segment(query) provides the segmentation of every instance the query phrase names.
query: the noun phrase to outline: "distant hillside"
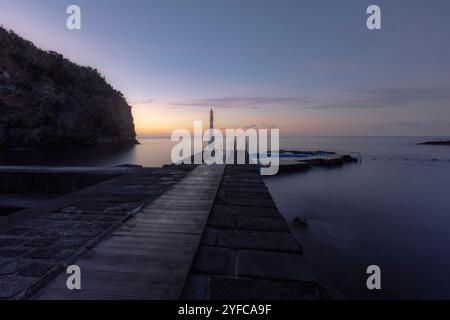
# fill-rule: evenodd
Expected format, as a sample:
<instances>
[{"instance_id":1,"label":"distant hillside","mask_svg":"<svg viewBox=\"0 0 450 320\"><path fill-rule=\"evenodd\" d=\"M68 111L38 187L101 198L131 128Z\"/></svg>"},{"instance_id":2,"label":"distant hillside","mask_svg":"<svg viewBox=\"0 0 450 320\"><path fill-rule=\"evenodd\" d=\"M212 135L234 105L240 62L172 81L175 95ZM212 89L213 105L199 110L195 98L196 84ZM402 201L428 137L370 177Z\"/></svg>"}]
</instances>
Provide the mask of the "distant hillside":
<instances>
[{"instance_id":1,"label":"distant hillside","mask_svg":"<svg viewBox=\"0 0 450 320\"><path fill-rule=\"evenodd\" d=\"M103 144L107 143L136 144L136 137L131 109L121 93L112 88L96 70L89 67L83 67L71 62L58 53L40 50L30 42L23 39L12 32L0 27L0 146L48 145L73 144Z\"/></svg>"}]
</instances>

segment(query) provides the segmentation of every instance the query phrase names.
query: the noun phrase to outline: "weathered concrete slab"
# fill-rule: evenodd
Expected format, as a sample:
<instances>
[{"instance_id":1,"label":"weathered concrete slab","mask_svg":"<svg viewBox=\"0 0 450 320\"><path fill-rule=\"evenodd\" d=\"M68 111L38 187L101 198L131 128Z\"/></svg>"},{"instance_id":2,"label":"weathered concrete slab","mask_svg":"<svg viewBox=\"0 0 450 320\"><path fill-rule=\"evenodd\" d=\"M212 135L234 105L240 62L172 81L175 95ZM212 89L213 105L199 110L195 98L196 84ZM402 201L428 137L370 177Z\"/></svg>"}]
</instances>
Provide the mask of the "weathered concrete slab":
<instances>
[{"instance_id":1,"label":"weathered concrete slab","mask_svg":"<svg viewBox=\"0 0 450 320\"><path fill-rule=\"evenodd\" d=\"M291 232L285 220L281 218L275 217L265 217L243 216L237 216L236 219L237 225L237 229L248 230L270 231L277 232Z\"/></svg>"},{"instance_id":2,"label":"weathered concrete slab","mask_svg":"<svg viewBox=\"0 0 450 320\"><path fill-rule=\"evenodd\" d=\"M301 247L293 237L287 224L276 207L261 177L254 166L237 166L231 165L226 168L217 197L187 282L184 288L183 299L212 299L255 300L280 299L285 300L294 299L324 299L329 297L314 275L304 264Z\"/></svg>"},{"instance_id":3,"label":"weathered concrete slab","mask_svg":"<svg viewBox=\"0 0 450 320\"><path fill-rule=\"evenodd\" d=\"M210 280L210 299L215 300L310 300L323 299L328 297L326 291L317 282L283 281L271 280L256 278L232 278L228 277L212 276Z\"/></svg>"},{"instance_id":4,"label":"weathered concrete slab","mask_svg":"<svg viewBox=\"0 0 450 320\"><path fill-rule=\"evenodd\" d=\"M296 252L301 253L302 251L301 247L295 240L290 233L284 232L270 232L264 231L242 230L221 230L218 234L217 243L218 247L226 247L240 249L257 249L275 251Z\"/></svg>"},{"instance_id":5,"label":"weathered concrete slab","mask_svg":"<svg viewBox=\"0 0 450 320\"><path fill-rule=\"evenodd\" d=\"M234 272L235 265L235 261L234 256L235 252L233 250L226 248L215 248L213 247L201 246L197 252L193 267L191 268L196 272L202 273L217 274L229 274Z\"/></svg>"},{"instance_id":6,"label":"weathered concrete slab","mask_svg":"<svg viewBox=\"0 0 450 320\"><path fill-rule=\"evenodd\" d=\"M208 289L209 283L209 275L205 275L196 273L191 273L188 278L186 282L185 287L183 294L185 297L189 297L189 299L194 300L204 300L208 293L209 287Z\"/></svg>"},{"instance_id":7,"label":"weathered concrete slab","mask_svg":"<svg viewBox=\"0 0 450 320\"><path fill-rule=\"evenodd\" d=\"M120 227L104 241L74 263L81 268L83 276L82 290L69 291L66 287L67 276L63 273L37 293L36 299L51 299L63 297L65 299L127 299L131 298L146 299L179 299L197 250L220 184L225 166L209 166L203 165L197 167L184 178L155 200L133 218Z\"/></svg>"},{"instance_id":8,"label":"weathered concrete slab","mask_svg":"<svg viewBox=\"0 0 450 320\"><path fill-rule=\"evenodd\" d=\"M276 208L271 208L259 207L252 209L248 207L233 206L227 205L216 204L213 209L213 213L216 214L238 215L249 216L259 216L276 217L280 217L280 214Z\"/></svg>"},{"instance_id":9,"label":"weathered concrete slab","mask_svg":"<svg viewBox=\"0 0 450 320\"><path fill-rule=\"evenodd\" d=\"M159 170L142 170L138 173L104 182L99 185L53 201L48 205L27 210L18 217L8 217L6 226L0 224L0 298L25 297L26 290L44 285L32 298L39 299L97 299L240 299L323 299L329 297L303 262L301 247L295 240L276 206L255 166L199 166L191 172L185 167L171 167ZM66 286L67 276L63 267L68 264L78 264L82 270L82 291L69 291ZM54 277L50 282L42 281Z\"/></svg>"},{"instance_id":10,"label":"weathered concrete slab","mask_svg":"<svg viewBox=\"0 0 450 320\"><path fill-rule=\"evenodd\" d=\"M237 252L237 275L240 277L255 277L271 279L309 281L313 281L317 279L317 276L304 264L304 260L301 255L289 253L284 253L265 251L257 251L243 250Z\"/></svg>"},{"instance_id":11,"label":"weathered concrete slab","mask_svg":"<svg viewBox=\"0 0 450 320\"><path fill-rule=\"evenodd\" d=\"M121 175L134 173L141 168L137 167L51 167L29 166L0 166L0 193L31 194L65 194L77 191Z\"/></svg>"},{"instance_id":12,"label":"weathered concrete slab","mask_svg":"<svg viewBox=\"0 0 450 320\"><path fill-rule=\"evenodd\" d=\"M58 197L61 195L38 195L40 194L35 195L31 194L32 195L24 194L0 194L0 207L21 208L25 209L38 206L43 204L48 201Z\"/></svg>"},{"instance_id":13,"label":"weathered concrete slab","mask_svg":"<svg viewBox=\"0 0 450 320\"><path fill-rule=\"evenodd\" d=\"M15 299L27 297L63 266L68 264L91 248L96 246L100 241L144 207L167 190L195 167L192 166L174 166L161 169L142 169L130 175L125 175L89 188L47 202L43 205L32 208L0 218L0 299ZM118 187L125 185L132 186L135 181L139 181L139 185L152 190L151 195L131 195L127 193L122 193Z\"/></svg>"}]
</instances>

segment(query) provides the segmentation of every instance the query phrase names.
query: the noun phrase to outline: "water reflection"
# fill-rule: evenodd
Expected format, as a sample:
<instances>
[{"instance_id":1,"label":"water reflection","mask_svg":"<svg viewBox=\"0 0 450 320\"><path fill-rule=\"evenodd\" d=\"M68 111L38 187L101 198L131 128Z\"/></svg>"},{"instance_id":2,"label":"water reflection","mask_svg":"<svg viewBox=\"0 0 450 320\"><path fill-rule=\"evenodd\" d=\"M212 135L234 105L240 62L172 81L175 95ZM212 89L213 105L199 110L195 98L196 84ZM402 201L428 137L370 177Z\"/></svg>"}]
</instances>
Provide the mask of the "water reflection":
<instances>
[{"instance_id":1,"label":"water reflection","mask_svg":"<svg viewBox=\"0 0 450 320\"><path fill-rule=\"evenodd\" d=\"M68 146L33 148L19 148L7 150L0 150L0 165L25 165L48 166L113 166L125 164L138 164L151 167L158 167L170 162L170 154L172 146L172 142L168 139L140 139L141 144L133 146L102 145L98 146L82 146L74 147Z\"/></svg>"}]
</instances>

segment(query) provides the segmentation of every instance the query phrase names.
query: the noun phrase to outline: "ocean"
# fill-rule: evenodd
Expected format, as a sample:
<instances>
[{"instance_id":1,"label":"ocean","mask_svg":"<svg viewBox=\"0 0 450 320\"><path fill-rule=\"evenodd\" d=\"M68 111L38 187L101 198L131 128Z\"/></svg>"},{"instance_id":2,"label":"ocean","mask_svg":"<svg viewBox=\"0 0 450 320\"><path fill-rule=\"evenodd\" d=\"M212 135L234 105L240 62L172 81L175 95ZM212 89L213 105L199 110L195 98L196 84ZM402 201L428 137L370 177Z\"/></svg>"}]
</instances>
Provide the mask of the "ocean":
<instances>
[{"instance_id":1,"label":"ocean","mask_svg":"<svg viewBox=\"0 0 450 320\"><path fill-rule=\"evenodd\" d=\"M306 138L287 138L280 141L282 149L334 151L338 153L360 153L362 162L335 168L314 168L307 172L287 174L264 178L281 212L290 224L295 236L303 246L305 263L313 270L324 284L331 288L335 297L370 299L415 299L450 298L450 146L417 145L416 143L431 140L450 139L449 137L310 137ZM146 166L159 166L170 162L170 152L173 144L167 139L140 139L141 145L129 147L102 146L98 147L63 147L59 148L0 150L0 165L83 166L111 166L125 164L140 164ZM380 265L382 290L369 291L366 286L366 270L369 265ZM309 228L296 226L291 223L297 216L308 220Z\"/></svg>"},{"instance_id":2,"label":"ocean","mask_svg":"<svg viewBox=\"0 0 450 320\"><path fill-rule=\"evenodd\" d=\"M308 138L283 141L284 148L317 149L329 150L342 153L359 152L363 158L361 164L348 164L340 168L315 168L307 172L264 178L283 216L291 223L296 216L308 219L309 227L305 228L291 225L294 234L303 246L305 262L321 277L323 283L337 290L337 296L361 299L450 299L450 146L415 145L421 141L446 139L443 137L391 137L373 138ZM381 269L381 291L369 291L366 286L368 265L378 265Z\"/></svg>"}]
</instances>

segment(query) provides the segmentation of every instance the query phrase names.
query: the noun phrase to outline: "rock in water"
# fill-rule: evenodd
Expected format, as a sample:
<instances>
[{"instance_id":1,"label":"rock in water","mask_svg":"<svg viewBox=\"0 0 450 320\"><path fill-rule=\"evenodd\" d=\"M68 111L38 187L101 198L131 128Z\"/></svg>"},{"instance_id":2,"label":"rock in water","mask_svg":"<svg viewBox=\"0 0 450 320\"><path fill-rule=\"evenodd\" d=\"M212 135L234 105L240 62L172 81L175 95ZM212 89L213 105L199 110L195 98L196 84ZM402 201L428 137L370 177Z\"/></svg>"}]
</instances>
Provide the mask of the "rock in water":
<instances>
[{"instance_id":1,"label":"rock in water","mask_svg":"<svg viewBox=\"0 0 450 320\"><path fill-rule=\"evenodd\" d=\"M131 108L121 93L108 84L98 71L89 67L80 66L66 59L59 53L42 51L13 32L0 28L0 146L64 145L69 144L78 145L115 143L124 144L137 144Z\"/></svg>"},{"instance_id":2,"label":"rock in water","mask_svg":"<svg viewBox=\"0 0 450 320\"><path fill-rule=\"evenodd\" d=\"M293 221L293 224L299 226L305 227L309 227L309 224L307 219L298 217L295 217Z\"/></svg>"}]
</instances>

